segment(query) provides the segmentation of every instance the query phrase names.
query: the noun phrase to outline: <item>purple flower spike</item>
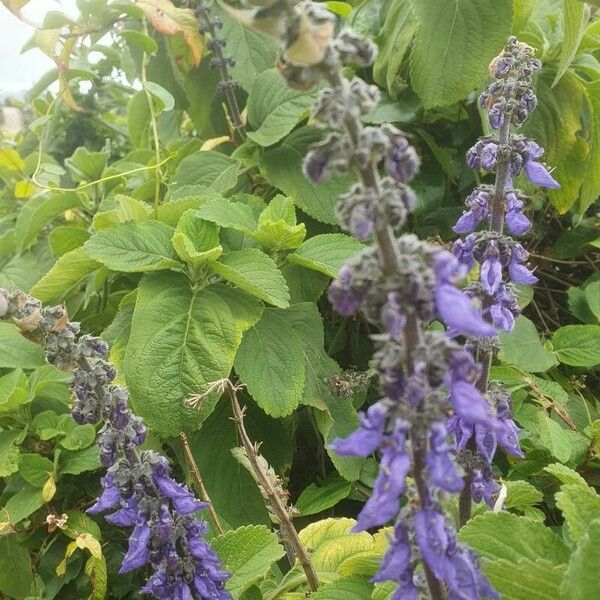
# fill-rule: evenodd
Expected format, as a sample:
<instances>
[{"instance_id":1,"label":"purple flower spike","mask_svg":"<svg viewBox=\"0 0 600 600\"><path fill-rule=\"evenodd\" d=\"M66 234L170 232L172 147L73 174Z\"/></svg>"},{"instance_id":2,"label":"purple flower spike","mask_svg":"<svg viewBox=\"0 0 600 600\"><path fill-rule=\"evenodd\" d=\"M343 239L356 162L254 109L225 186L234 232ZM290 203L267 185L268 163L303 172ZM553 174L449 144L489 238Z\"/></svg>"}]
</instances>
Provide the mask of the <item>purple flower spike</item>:
<instances>
[{"instance_id":1,"label":"purple flower spike","mask_svg":"<svg viewBox=\"0 0 600 600\"><path fill-rule=\"evenodd\" d=\"M411 570L411 548L406 527L402 522L398 522L395 526L393 535L390 538L389 546L383 558L380 568L376 574L372 579L373 582L382 582L390 580L396 580L407 571Z\"/></svg>"},{"instance_id":2,"label":"purple flower spike","mask_svg":"<svg viewBox=\"0 0 600 600\"><path fill-rule=\"evenodd\" d=\"M123 560L119 573L126 573L144 566L149 561L149 553L148 544L150 539L151 531L144 515L140 515L137 523L130 537L128 550Z\"/></svg>"},{"instance_id":3,"label":"purple flower spike","mask_svg":"<svg viewBox=\"0 0 600 600\"><path fill-rule=\"evenodd\" d=\"M541 163L534 160L529 160L524 163L524 171L530 181L534 184L543 187L554 189L559 189L560 185L550 174L549 172Z\"/></svg>"}]
</instances>

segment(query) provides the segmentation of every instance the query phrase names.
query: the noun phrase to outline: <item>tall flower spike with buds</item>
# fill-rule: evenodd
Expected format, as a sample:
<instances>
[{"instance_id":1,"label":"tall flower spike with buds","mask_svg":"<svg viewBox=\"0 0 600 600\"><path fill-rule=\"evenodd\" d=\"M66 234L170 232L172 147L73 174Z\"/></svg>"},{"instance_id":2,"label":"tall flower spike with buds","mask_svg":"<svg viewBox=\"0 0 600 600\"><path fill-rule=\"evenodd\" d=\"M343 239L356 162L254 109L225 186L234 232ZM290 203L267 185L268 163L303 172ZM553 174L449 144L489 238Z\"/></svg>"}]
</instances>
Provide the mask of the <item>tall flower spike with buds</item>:
<instances>
[{"instance_id":1,"label":"tall flower spike with buds","mask_svg":"<svg viewBox=\"0 0 600 600\"><path fill-rule=\"evenodd\" d=\"M341 75L344 64L370 65L377 53L373 43L346 29L334 36L334 18L319 5L304 1L292 9L282 38L283 48L278 64L283 76L292 87L307 88L323 79L330 85L320 93L312 109L312 119L331 132L311 149L304 162L305 175L316 184L337 171L355 170L359 182L338 199L337 211L342 227L361 239L374 242L344 265L328 291L333 307L344 316L360 312L382 330L374 338L377 348L373 361L383 397L360 416L361 427L345 439L335 440L332 446L339 454L365 457L376 452L382 457L373 492L359 515L356 530L362 530L394 522L394 533L374 581L393 581L398 585L392 599L414 600L420 597L424 583L415 568L421 562L430 599L457 598L468 600L498 597L479 569L478 560L469 549L458 543L454 528L443 512L439 497L444 493L459 493L464 483L448 440L448 415L453 413L472 426L482 425L501 434L506 428L474 386L480 371L471 354L440 330L425 329L432 320L439 319L454 331L474 337L495 336L495 328L483 319L469 298L455 286L467 272L456 257L447 251L406 234L396 238L394 231L403 225L414 204L414 194L408 184L419 168L419 158L403 133L391 125L364 127L361 118L378 103L379 91L356 76L350 82ZM400 509L402 495L409 495L408 505ZM298 59L300 46L311 50ZM414 485L406 481L409 474L413 477Z\"/></svg>"},{"instance_id":2,"label":"tall flower spike with buds","mask_svg":"<svg viewBox=\"0 0 600 600\"><path fill-rule=\"evenodd\" d=\"M206 507L205 503L198 501L189 489L172 478L167 460L153 451L141 451L139 447L146 437L146 429L141 419L133 415L128 407L128 393L125 389L112 383L116 374L113 365L105 360L109 348L100 338L79 334L79 324L70 322L64 307L42 307L38 301L22 293L8 293L0 289L0 318L12 319L25 336L43 345L47 360L59 369L72 372L70 386L73 398L72 417L79 424L104 422L98 441L101 465L107 470L102 482L103 490L97 501L87 511L92 514L113 511L104 518L115 526L134 528L119 572L124 573L149 566L152 573L140 593L164 600L232 600L223 583L230 577L220 568L220 561L204 538L208 524L194 518L194 513Z\"/></svg>"},{"instance_id":3,"label":"tall flower spike with buds","mask_svg":"<svg viewBox=\"0 0 600 600\"><path fill-rule=\"evenodd\" d=\"M501 330L512 331L519 309L514 284L531 285L538 279L527 266L528 253L521 243L511 237L525 234L533 226L523 212L526 198L513 184L513 178L522 173L535 185L548 188L559 188L558 184L540 160L545 151L533 140L516 134L511 130L522 126L536 106L537 100L533 88L533 74L542 67L531 47L511 37L500 55L491 62L490 71L493 81L481 95L479 104L485 111L493 134L480 139L467 153L466 160L469 167L495 173L495 183L479 185L466 199L466 209L454 227L455 232L469 235L456 241L453 248L454 254L467 270L479 265L479 281L467 288L467 293L481 304L484 318ZM478 389L484 394L505 426L504 431L499 433L481 425L475 426L466 423L458 416L454 417L450 427L454 433L461 460L467 471L467 485L461 494L460 520L463 524L470 515L470 493L476 501L484 500L492 506L498 487L494 480L491 464L498 444L512 456L522 457L517 435L518 429L511 417L510 393L499 383L488 384L489 369L494 351L494 343L473 343L476 356L483 366L483 372L478 382ZM486 225L484 229L474 231L482 223Z\"/></svg>"}]
</instances>

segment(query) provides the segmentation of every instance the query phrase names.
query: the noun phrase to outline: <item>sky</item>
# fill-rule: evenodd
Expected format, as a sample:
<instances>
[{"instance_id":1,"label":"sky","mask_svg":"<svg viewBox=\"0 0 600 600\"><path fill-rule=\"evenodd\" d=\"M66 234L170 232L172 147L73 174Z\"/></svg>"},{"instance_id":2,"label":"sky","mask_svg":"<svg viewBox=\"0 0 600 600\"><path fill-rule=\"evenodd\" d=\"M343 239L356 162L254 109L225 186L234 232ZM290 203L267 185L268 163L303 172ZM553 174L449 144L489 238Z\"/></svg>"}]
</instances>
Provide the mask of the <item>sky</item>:
<instances>
[{"instance_id":1,"label":"sky","mask_svg":"<svg viewBox=\"0 0 600 600\"><path fill-rule=\"evenodd\" d=\"M34 29L21 21L0 4L0 96L4 92L26 91L42 75L53 67L52 61L36 48L21 55L21 48L32 36ZM44 16L48 10L57 10L65 12L70 15L76 16L75 0L32 0L23 9L23 14L28 20L41 25Z\"/></svg>"}]
</instances>

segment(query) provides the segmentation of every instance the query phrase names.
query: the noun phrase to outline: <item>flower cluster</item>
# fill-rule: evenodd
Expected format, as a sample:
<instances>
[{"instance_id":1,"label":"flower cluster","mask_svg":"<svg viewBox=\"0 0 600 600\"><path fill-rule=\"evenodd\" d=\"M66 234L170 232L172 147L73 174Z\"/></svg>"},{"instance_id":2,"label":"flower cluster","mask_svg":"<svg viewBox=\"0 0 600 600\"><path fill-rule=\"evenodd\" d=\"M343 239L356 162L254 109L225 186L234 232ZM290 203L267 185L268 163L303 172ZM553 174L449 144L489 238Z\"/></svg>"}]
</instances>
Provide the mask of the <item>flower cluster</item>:
<instances>
[{"instance_id":1,"label":"flower cluster","mask_svg":"<svg viewBox=\"0 0 600 600\"><path fill-rule=\"evenodd\" d=\"M22 293L9 294L0 289L0 318L11 318L26 336L42 344L48 361L59 369L72 371L70 386L73 398L72 416L78 424L105 422L99 433L100 462L108 470L102 480L103 492L88 512L94 514L112 510L105 518L112 525L134 528L119 572L124 573L147 566L152 569L152 574L140 592L164 600L230 600L231 596L223 586L229 575L221 569L219 559L204 539L207 529L206 523L195 519L193 514L207 505L197 500L188 488L177 483L171 476L168 461L155 452L139 450L146 437L144 422L129 411L127 390L113 383L116 373L112 364L107 361L108 347L101 339L87 335L79 335L79 323L70 322L64 307L42 307L38 301Z\"/></svg>"},{"instance_id":2,"label":"flower cluster","mask_svg":"<svg viewBox=\"0 0 600 600\"><path fill-rule=\"evenodd\" d=\"M513 184L513 178L523 172L532 184L548 188L559 188L558 184L540 161L544 151L535 141L513 133L511 129L520 127L535 108L537 101L533 88L533 74L542 67L540 61L534 57L533 49L511 37L501 54L491 63L490 70L493 80L480 97L480 105L487 113L489 124L494 133L481 139L466 153L468 167L495 173L495 185L479 185L466 199L466 210L455 225L454 231L467 236L454 242L453 253L467 270L479 266L479 281L468 287L466 292L481 304L483 317L501 330L512 331L519 308L514 285L530 285L537 282L537 278L527 266L528 253L522 244L511 238L527 233L533 225L524 213L525 197ZM466 423L459 415L453 416L449 428L454 434L461 462L470 473L470 492L476 501L484 500L491 505L498 486L494 480L491 465L498 444L510 455L522 457L517 435L518 429L511 417L510 395L505 388L496 382L488 384L487 375L479 385L504 427L499 432L485 426ZM494 349L491 345L483 352L489 364ZM482 222L486 229L475 231ZM475 344L477 350L482 348L481 344Z\"/></svg>"},{"instance_id":3,"label":"flower cluster","mask_svg":"<svg viewBox=\"0 0 600 600\"><path fill-rule=\"evenodd\" d=\"M348 82L340 73L346 64L368 65L376 55L373 43L345 30L333 37L332 16L313 3L301 3L293 10L283 40L283 49L279 62L282 74L293 87L305 87L324 78L330 86L321 92L312 109L312 119L331 132L310 150L304 164L305 175L317 184L335 171L355 170L359 182L338 199L337 211L342 227L359 238L374 241L344 265L328 291L331 304L341 315L351 315L359 311L382 331L374 337L377 349L372 362L383 397L360 416L361 427L347 438L334 441L331 447L340 454L357 456L380 455L380 465L373 492L360 513L356 527L357 531L395 522L394 533L374 581L395 581L398 587L392 598L419 599L423 583L414 568L421 560L430 597L435 600L446 596L468 600L497 596L481 572L476 556L457 541L456 532L442 511L441 493L458 493L465 483L449 440L450 414L465 427L493 430L500 441L511 436L509 430L475 386L481 372L471 353L442 331L425 328L435 318L455 332L474 337L493 337L497 330L484 318L469 296L455 286L468 271L453 254L408 234L396 237L394 231L401 227L414 204L414 194L408 184L419 168L419 157L402 132L388 124L377 127L363 127L361 119L379 100L378 90L357 77ZM300 46L313 48L309 60L296 61ZM400 507L403 494L411 498L405 508ZM406 478L412 474L414 485Z\"/></svg>"}]
</instances>

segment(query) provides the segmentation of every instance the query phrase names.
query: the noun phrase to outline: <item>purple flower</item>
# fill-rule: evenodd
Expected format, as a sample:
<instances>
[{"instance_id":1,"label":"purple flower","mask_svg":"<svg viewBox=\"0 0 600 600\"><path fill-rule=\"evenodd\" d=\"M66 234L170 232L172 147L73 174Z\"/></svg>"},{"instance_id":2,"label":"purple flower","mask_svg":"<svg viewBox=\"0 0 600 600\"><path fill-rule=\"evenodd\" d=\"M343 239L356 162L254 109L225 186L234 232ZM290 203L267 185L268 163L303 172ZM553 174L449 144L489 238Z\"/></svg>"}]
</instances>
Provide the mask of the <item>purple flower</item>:
<instances>
[{"instance_id":1,"label":"purple flower","mask_svg":"<svg viewBox=\"0 0 600 600\"><path fill-rule=\"evenodd\" d=\"M363 412L359 413L359 418L362 425L345 439L338 438L331 443L331 448L337 453L343 456L357 456L366 457L373 453L379 446L382 440L387 419L387 409L382 401L370 406L366 414Z\"/></svg>"},{"instance_id":2,"label":"purple flower","mask_svg":"<svg viewBox=\"0 0 600 600\"><path fill-rule=\"evenodd\" d=\"M508 267L510 277L513 283L524 285L529 285L537 282L538 278L522 264L528 259L528 254L521 244L515 244L512 249L510 261Z\"/></svg>"},{"instance_id":3,"label":"purple flower","mask_svg":"<svg viewBox=\"0 0 600 600\"><path fill-rule=\"evenodd\" d=\"M400 335L406 323L406 317L402 311L398 301L398 293L390 292L387 297L387 301L382 310L381 320L386 330L392 337L396 337Z\"/></svg>"},{"instance_id":4,"label":"purple flower","mask_svg":"<svg viewBox=\"0 0 600 600\"><path fill-rule=\"evenodd\" d=\"M121 494L118 488L114 482L114 478L112 473L107 473L107 475L100 479L103 486L103 492L95 503L85 511L88 513L93 514L100 513L113 508L118 505L121 500Z\"/></svg>"},{"instance_id":5,"label":"purple flower","mask_svg":"<svg viewBox=\"0 0 600 600\"><path fill-rule=\"evenodd\" d=\"M506 196L506 224L509 232L514 235L522 235L530 229L532 225L528 218L523 214L524 202L518 198L514 192L509 192Z\"/></svg>"},{"instance_id":6,"label":"purple flower","mask_svg":"<svg viewBox=\"0 0 600 600\"><path fill-rule=\"evenodd\" d=\"M420 165L420 160L414 149L403 136L397 136L385 160L385 171L395 180L402 183L406 183L412 179L418 170Z\"/></svg>"},{"instance_id":7,"label":"purple flower","mask_svg":"<svg viewBox=\"0 0 600 600\"><path fill-rule=\"evenodd\" d=\"M340 270L337 278L333 280L328 291L328 297L335 311L344 316L348 316L354 314L357 310L364 297L358 296L355 290L352 286L352 270L348 265L343 265Z\"/></svg>"},{"instance_id":8,"label":"purple flower","mask_svg":"<svg viewBox=\"0 0 600 600\"><path fill-rule=\"evenodd\" d=\"M480 280L485 291L492 296L502 282L502 266L499 259L499 255L497 246L495 242L491 240L486 251L486 257L481 266Z\"/></svg>"},{"instance_id":9,"label":"purple flower","mask_svg":"<svg viewBox=\"0 0 600 600\"><path fill-rule=\"evenodd\" d=\"M196 499L191 491L187 487L177 483L171 477L162 475L155 472L153 475L153 480L156 485L164 496L170 499L176 512L182 515L188 515L207 507L207 504Z\"/></svg>"},{"instance_id":10,"label":"purple flower","mask_svg":"<svg viewBox=\"0 0 600 600\"><path fill-rule=\"evenodd\" d=\"M469 210L464 212L452 229L457 233L469 233L473 231L479 223L489 218L489 192L484 189L478 188L467 197L465 203Z\"/></svg>"},{"instance_id":11,"label":"purple flower","mask_svg":"<svg viewBox=\"0 0 600 600\"><path fill-rule=\"evenodd\" d=\"M448 569L448 564L446 554L448 547L449 541L445 524L445 520L443 515L433 508L425 508L417 511L414 520L416 537L420 552L428 566L437 578L442 581L446 580Z\"/></svg>"},{"instance_id":12,"label":"purple flower","mask_svg":"<svg viewBox=\"0 0 600 600\"><path fill-rule=\"evenodd\" d=\"M559 189L560 185L550 174L548 170L541 163L534 160L529 160L524 162L523 168L527 177L534 184L543 187L554 189Z\"/></svg>"},{"instance_id":13,"label":"purple flower","mask_svg":"<svg viewBox=\"0 0 600 600\"><path fill-rule=\"evenodd\" d=\"M512 289L504 284L501 284L492 298L492 303L489 308L489 313L495 326L505 331L512 331L515 324L515 317L519 311L517 299Z\"/></svg>"},{"instance_id":14,"label":"purple flower","mask_svg":"<svg viewBox=\"0 0 600 600\"><path fill-rule=\"evenodd\" d=\"M480 159L481 167L486 170L491 170L495 167L497 160L498 144L494 142L489 142L481 149Z\"/></svg>"},{"instance_id":15,"label":"purple flower","mask_svg":"<svg viewBox=\"0 0 600 600\"><path fill-rule=\"evenodd\" d=\"M119 573L126 573L144 566L149 561L149 550L148 546L150 539L151 531L144 515L140 514L136 525L129 539L129 545L128 550L123 560Z\"/></svg>"},{"instance_id":16,"label":"purple flower","mask_svg":"<svg viewBox=\"0 0 600 600\"><path fill-rule=\"evenodd\" d=\"M450 454L450 449L446 441L447 434L446 427L441 423L435 423L431 425L430 442L430 447L426 459L429 476L431 483L439 488L452 493L457 493L463 488L464 482L462 477L457 471Z\"/></svg>"},{"instance_id":17,"label":"purple flower","mask_svg":"<svg viewBox=\"0 0 600 600\"><path fill-rule=\"evenodd\" d=\"M390 580L397 580L409 570L412 580L411 557L411 548L406 527L402 522L398 521L395 526L393 534L390 537L389 546L382 560L379 570L372 579L373 582L382 582Z\"/></svg>"},{"instance_id":18,"label":"purple flower","mask_svg":"<svg viewBox=\"0 0 600 600\"><path fill-rule=\"evenodd\" d=\"M468 236L463 240L459 239L454 242L452 249L452 253L458 260L462 264L469 270L473 267L475 263L473 255L473 249L477 239L476 234L472 234Z\"/></svg>"},{"instance_id":19,"label":"purple flower","mask_svg":"<svg viewBox=\"0 0 600 600\"><path fill-rule=\"evenodd\" d=\"M476 424L474 427L475 438L478 449L483 456L491 463L496 451L497 443L497 435L496 430L493 430L481 424Z\"/></svg>"},{"instance_id":20,"label":"purple flower","mask_svg":"<svg viewBox=\"0 0 600 600\"><path fill-rule=\"evenodd\" d=\"M477 337L488 337L495 336L496 332L494 328L482 318L480 313L473 304L469 297L453 286L449 284L442 284L437 287L435 295L437 312L440 317L449 328L454 332L470 335Z\"/></svg>"},{"instance_id":21,"label":"purple flower","mask_svg":"<svg viewBox=\"0 0 600 600\"><path fill-rule=\"evenodd\" d=\"M494 129L500 129L505 121L504 104L499 102L494 104L491 108L488 113L488 119L490 126Z\"/></svg>"},{"instance_id":22,"label":"purple flower","mask_svg":"<svg viewBox=\"0 0 600 600\"><path fill-rule=\"evenodd\" d=\"M490 469L486 469L485 473L478 469L473 471L473 478L471 484L471 494L475 502L481 502L483 499L489 507L494 505L494 498L499 488Z\"/></svg>"},{"instance_id":23,"label":"purple flower","mask_svg":"<svg viewBox=\"0 0 600 600\"><path fill-rule=\"evenodd\" d=\"M397 419L393 433L384 437L380 447L382 457L379 472L374 484L373 493L363 507L358 517L354 531L363 531L369 528L384 524L393 518L399 511L399 499L405 490L405 480L411 465L410 459L404 448L408 427L407 423Z\"/></svg>"},{"instance_id":24,"label":"purple flower","mask_svg":"<svg viewBox=\"0 0 600 600\"><path fill-rule=\"evenodd\" d=\"M113 525L123 527L132 527L136 524L138 516L138 510L137 503L133 497L130 497L125 503L125 505L115 512L105 516L105 520Z\"/></svg>"}]
</instances>

